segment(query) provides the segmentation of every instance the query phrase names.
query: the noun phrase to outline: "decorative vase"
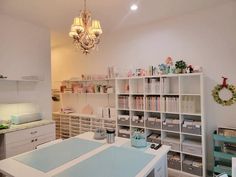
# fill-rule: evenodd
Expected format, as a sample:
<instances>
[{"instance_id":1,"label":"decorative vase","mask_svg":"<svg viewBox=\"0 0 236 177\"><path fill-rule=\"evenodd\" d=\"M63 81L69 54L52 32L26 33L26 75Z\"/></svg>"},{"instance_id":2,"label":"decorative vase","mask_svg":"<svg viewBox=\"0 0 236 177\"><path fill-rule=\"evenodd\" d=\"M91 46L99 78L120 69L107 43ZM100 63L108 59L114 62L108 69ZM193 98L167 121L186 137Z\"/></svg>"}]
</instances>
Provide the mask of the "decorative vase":
<instances>
[{"instance_id":1,"label":"decorative vase","mask_svg":"<svg viewBox=\"0 0 236 177\"><path fill-rule=\"evenodd\" d=\"M186 70L185 69L177 68L175 69L175 73L180 74L186 73L185 72Z\"/></svg>"}]
</instances>

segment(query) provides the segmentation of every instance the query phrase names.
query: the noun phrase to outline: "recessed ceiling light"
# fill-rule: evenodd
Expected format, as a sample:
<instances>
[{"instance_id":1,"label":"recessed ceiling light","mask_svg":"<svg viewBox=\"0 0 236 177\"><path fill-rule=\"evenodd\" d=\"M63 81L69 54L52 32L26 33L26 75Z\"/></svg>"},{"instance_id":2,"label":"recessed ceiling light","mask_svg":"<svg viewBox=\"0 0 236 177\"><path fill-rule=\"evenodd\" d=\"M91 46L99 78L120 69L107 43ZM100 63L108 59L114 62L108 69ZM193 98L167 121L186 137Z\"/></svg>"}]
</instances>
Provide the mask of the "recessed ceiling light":
<instances>
[{"instance_id":1,"label":"recessed ceiling light","mask_svg":"<svg viewBox=\"0 0 236 177\"><path fill-rule=\"evenodd\" d=\"M132 4L130 7L130 8L132 11L136 11L138 8L137 4Z\"/></svg>"}]
</instances>

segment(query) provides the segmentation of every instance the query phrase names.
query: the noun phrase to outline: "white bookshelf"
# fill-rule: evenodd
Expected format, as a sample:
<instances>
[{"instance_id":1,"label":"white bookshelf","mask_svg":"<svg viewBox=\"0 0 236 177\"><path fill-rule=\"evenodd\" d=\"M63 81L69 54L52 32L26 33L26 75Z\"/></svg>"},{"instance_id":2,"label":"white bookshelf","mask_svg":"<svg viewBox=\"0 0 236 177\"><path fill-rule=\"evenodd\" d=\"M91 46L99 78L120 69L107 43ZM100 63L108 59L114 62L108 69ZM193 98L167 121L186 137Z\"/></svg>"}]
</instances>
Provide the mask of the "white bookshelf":
<instances>
[{"instance_id":1,"label":"white bookshelf","mask_svg":"<svg viewBox=\"0 0 236 177\"><path fill-rule=\"evenodd\" d=\"M188 158L196 158L197 160L202 162L202 175L192 175L193 176L206 176L206 165L205 142L205 124L203 98L204 100L203 89L203 77L202 73L192 73L190 74L178 74L155 76L134 77L116 78L116 96L117 122L117 128L118 136L129 138L132 136L132 132L137 129L142 130L148 142L149 140L148 136L153 133L159 134L160 142L164 144L168 139L168 143L173 144L172 152L176 152L180 157L180 169L178 170L170 168L171 172L177 172L183 175L189 174L191 176L191 174L183 170L183 161ZM199 154L191 153L184 143L188 141L201 143L200 148L201 153ZM189 126L188 124L199 124L195 126L200 127L200 131L198 128L195 132L184 132L187 130L183 126L184 121ZM147 120L148 120L154 117L158 118L161 123L159 127L149 127ZM139 119L138 124L134 124L132 120L133 116L138 116ZM126 119L122 119L122 115L129 117L128 122ZM173 128L171 122L175 122ZM163 101L168 100L168 104ZM179 146L174 144L173 143L179 144Z\"/></svg>"},{"instance_id":2,"label":"white bookshelf","mask_svg":"<svg viewBox=\"0 0 236 177\"><path fill-rule=\"evenodd\" d=\"M56 123L56 132L57 138L63 138L63 139L78 135L85 132L91 131L95 131L96 128L116 128L116 115L109 116L101 114L101 108L115 108L115 79L96 79L86 80L72 79L70 80L66 80L58 82L61 85L67 86L65 90L60 90L60 104L59 102L61 108L70 107L76 112L74 113L66 114L59 112L53 112L53 118ZM93 114L90 115L81 113L83 108L88 105L91 106L93 110ZM111 86L114 90L110 92L100 90L95 87L100 86ZM75 89L75 85L81 88ZM88 86L91 89L87 89Z\"/></svg>"}]
</instances>

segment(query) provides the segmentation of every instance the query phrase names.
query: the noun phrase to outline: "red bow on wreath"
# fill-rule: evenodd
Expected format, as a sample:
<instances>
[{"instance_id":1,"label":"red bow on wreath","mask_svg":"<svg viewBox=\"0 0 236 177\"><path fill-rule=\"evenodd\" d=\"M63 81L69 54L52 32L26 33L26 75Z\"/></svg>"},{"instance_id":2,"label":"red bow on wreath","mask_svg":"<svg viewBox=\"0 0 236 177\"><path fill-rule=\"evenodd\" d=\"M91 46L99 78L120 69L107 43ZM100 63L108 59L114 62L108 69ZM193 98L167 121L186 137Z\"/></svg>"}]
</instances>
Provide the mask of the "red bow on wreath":
<instances>
[{"instance_id":1,"label":"red bow on wreath","mask_svg":"<svg viewBox=\"0 0 236 177\"><path fill-rule=\"evenodd\" d=\"M227 79L229 79L225 77L221 77L223 78L223 82L221 86L223 87L221 88L227 88L228 84L227 83Z\"/></svg>"}]
</instances>

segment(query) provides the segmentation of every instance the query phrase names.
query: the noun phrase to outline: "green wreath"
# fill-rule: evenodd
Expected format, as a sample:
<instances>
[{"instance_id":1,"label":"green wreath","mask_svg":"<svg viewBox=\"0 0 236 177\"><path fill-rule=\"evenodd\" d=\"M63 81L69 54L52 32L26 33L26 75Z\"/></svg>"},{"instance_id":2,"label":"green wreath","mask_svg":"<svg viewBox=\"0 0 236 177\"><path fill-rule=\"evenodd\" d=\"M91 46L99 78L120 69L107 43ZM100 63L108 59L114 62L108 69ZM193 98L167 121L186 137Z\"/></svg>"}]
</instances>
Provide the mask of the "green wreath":
<instances>
[{"instance_id":1,"label":"green wreath","mask_svg":"<svg viewBox=\"0 0 236 177\"><path fill-rule=\"evenodd\" d=\"M228 84L224 86L223 86L219 84L212 90L212 95L215 101L220 104L224 106L229 106L235 103L236 101L236 87L233 85L228 85ZM229 90L232 94L232 97L231 98L227 100L222 100L219 96L219 92L224 88L225 88Z\"/></svg>"}]
</instances>

